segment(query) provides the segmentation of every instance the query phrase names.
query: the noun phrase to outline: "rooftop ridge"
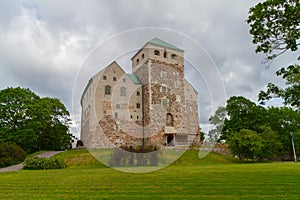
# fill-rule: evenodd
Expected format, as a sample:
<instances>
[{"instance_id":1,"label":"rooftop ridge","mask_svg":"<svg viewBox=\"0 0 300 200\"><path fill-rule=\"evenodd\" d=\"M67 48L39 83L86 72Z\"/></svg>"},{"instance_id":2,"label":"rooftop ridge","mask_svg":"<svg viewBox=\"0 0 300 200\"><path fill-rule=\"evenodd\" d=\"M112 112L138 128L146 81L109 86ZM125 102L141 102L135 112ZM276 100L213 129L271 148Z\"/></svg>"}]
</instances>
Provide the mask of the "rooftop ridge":
<instances>
[{"instance_id":1,"label":"rooftop ridge","mask_svg":"<svg viewBox=\"0 0 300 200\"><path fill-rule=\"evenodd\" d=\"M156 37L152 39L147 42L147 43L157 45L162 47L169 48L179 51L183 52L185 51L177 47L176 46L166 42L162 40L157 38L158 37Z\"/></svg>"}]
</instances>

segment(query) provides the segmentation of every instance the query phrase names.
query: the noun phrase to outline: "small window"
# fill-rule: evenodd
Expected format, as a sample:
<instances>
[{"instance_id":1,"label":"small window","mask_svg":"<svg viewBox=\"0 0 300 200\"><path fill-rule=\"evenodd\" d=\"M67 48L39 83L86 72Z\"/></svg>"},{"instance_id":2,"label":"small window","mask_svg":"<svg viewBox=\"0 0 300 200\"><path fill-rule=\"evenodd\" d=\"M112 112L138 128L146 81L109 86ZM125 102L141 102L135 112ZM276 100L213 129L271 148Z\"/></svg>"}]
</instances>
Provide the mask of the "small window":
<instances>
[{"instance_id":1,"label":"small window","mask_svg":"<svg viewBox=\"0 0 300 200\"><path fill-rule=\"evenodd\" d=\"M116 81L118 79L115 77L113 77L113 81Z\"/></svg>"},{"instance_id":2,"label":"small window","mask_svg":"<svg viewBox=\"0 0 300 200\"><path fill-rule=\"evenodd\" d=\"M143 60L145 56L144 55L143 53L141 57Z\"/></svg>"},{"instance_id":3,"label":"small window","mask_svg":"<svg viewBox=\"0 0 300 200\"><path fill-rule=\"evenodd\" d=\"M126 96L126 88L125 87L121 87L120 94L122 96Z\"/></svg>"},{"instance_id":4,"label":"small window","mask_svg":"<svg viewBox=\"0 0 300 200\"><path fill-rule=\"evenodd\" d=\"M162 105L166 107L168 106L168 100L166 99L162 99L161 102Z\"/></svg>"},{"instance_id":5,"label":"small window","mask_svg":"<svg viewBox=\"0 0 300 200\"><path fill-rule=\"evenodd\" d=\"M173 59L177 59L177 55L176 54L172 54L171 57Z\"/></svg>"},{"instance_id":6,"label":"small window","mask_svg":"<svg viewBox=\"0 0 300 200\"><path fill-rule=\"evenodd\" d=\"M173 125L174 120L173 115L171 113L167 113L166 120L166 126L173 126L174 124Z\"/></svg>"},{"instance_id":7,"label":"small window","mask_svg":"<svg viewBox=\"0 0 300 200\"><path fill-rule=\"evenodd\" d=\"M126 80L127 79L123 78L123 82L126 82Z\"/></svg>"},{"instance_id":8,"label":"small window","mask_svg":"<svg viewBox=\"0 0 300 200\"><path fill-rule=\"evenodd\" d=\"M136 106L137 109L141 108L140 107L140 103L137 103Z\"/></svg>"},{"instance_id":9,"label":"small window","mask_svg":"<svg viewBox=\"0 0 300 200\"><path fill-rule=\"evenodd\" d=\"M111 87L109 86L105 86L105 93L106 95L110 95L111 93Z\"/></svg>"},{"instance_id":10,"label":"small window","mask_svg":"<svg viewBox=\"0 0 300 200\"><path fill-rule=\"evenodd\" d=\"M154 50L154 55L159 56L160 56L160 52L158 50Z\"/></svg>"},{"instance_id":11,"label":"small window","mask_svg":"<svg viewBox=\"0 0 300 200\"><path fill-rule=\"evenodd\" d=\"M137 119L139 119L139 116L137 114Z\"/></svg>"},{"instance_id":12,"label":"small window","mask_svg":"<svg viewBox=\"0 0 300 200\"><path fill-rule=\"evenodd\" d=\"M116 109L120 109L120 104L116 104Z\"/></svg>"},{"instance_id":13,"label":"small window","mask_svg":"<svg viewBox=\"0 0 300 200\"><path fill-rule=\"evenodd\" d=\"M139 59L137 59L136 62L136 64L139 64Z\"/></svg>"},{"instance_id":14,"label":"small window","mask_svg":"<svg viewBox=\"0 0 300 200\"><path fill-rule=\"evenodd\" d=\"M118 113L114 113L115 120L116 119L118 119Z\"/></svg>"},{"instance_id":15,"label":"small window","mask_svg":"<svg viewBox=\"0 0 300 200\"><path fill-rule=\"evenodd\" d=\"M163 78L164 79L167 75L167 73L163 71L161 73L161 78Z\"/></svg>"},{"instance_id":16,"label":"small window","mask_svg":"<svg viewBox=\"0 0 300 200\"><path fill-rule=\"evenodd\" d=\"M166 86L161 86L161 90L162 94L166 94L167 89Z\"/></svg>"},{"instance_id":17,"label":"small window","mask_svg":"<svg viewBox=\"0 0 300 200\"><path fill-rule=\"evenodd\" d=\"M164 58L167 58L167 52L164 52Z\"/></svg>"},{"instance_id":18,"label":"small window","mask_svg":"<svg viewBox=\"0 0 300 200\"><path fill-rule=\"evenodd\" d=\"M138 96L140 96L140 92L138 90L136 94Z\"/></svg>"},{"instance_id":19,"label":"small window","mask_svg":"<svg viewBox=\"0 0 300 200\"><path fill-rule=\"evenodd\" d=\"M132 114L131 117L130 115L131 119L133 118Z\"/></svg>"},{"instance_id":20,"label":"small window","mask_svg":"<svg viewBox=\"0 0 300 200\"><path fill-rule=\"evenodd\" d=\"M107 76L105 74L103 77L103 80L107 80Z\"/></svg>"}]
</instances>

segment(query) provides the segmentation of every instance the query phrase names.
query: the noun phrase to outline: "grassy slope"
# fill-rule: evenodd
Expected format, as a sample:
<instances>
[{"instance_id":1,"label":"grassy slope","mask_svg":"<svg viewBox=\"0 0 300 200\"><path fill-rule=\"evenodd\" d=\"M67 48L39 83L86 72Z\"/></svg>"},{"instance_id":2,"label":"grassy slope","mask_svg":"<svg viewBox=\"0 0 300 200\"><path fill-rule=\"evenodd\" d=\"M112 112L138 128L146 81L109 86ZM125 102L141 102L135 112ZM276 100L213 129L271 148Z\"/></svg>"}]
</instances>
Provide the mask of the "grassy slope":
<instances>
[{"instance_id":1,"label":"grassy slope","mask_svg":"<svg viewBox=\"0 0 300 200\"><path fill-rule=\"evenodd\" d=\"M18 172L0 173L0 199L103 199L135 199L139 198L150 199L181 199L241 199L282 198L295 199L300 199L300 165L296 163L257 163L247 164L237 163L234 159L211 153L205 158L200 160L196 151L189 151L176 162L170 166L161 170L155 172L142 174L133 174L120 172L106 167L97 161L86 151L71 151L60 154L56 156L65 159L69 166L69 169L42 171L29 171L23 170Z\"/></svg>"}]
</instances>

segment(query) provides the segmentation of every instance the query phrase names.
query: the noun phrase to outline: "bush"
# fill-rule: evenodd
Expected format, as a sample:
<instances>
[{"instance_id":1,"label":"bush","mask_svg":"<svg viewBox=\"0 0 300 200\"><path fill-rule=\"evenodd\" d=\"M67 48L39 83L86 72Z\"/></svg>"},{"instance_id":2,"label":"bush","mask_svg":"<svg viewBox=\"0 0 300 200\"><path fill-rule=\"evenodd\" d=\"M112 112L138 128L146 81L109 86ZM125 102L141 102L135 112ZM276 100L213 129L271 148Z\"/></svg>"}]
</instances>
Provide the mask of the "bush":
<instances>
[{"instance_id":1,"label":"bush","mask_svg":"<svg viewBox=\"0 0 300 200\"><path fill-rule=\"evenodd\" d=\"M21 163L26 157L26 152L20 147L16 145L11 145L7 143L0 143L0 168L5 167L16 164Z\"/></svg>"},{"instance_id":2,"label":"bush","mask_svg":"<svg viewBox=\"0 0 300 200\"><path fill-rule=\"evenodd\" d=\"M33 158L27 158L24 162L23 170L24 169L36 170L41 169L61 169L66 168L66 164L62 160L54 158L41 158L35 157Z\"/></svg>"},{"instance_id":3,"label":"bush","mask_svg":"<svg viewBox=\"0 0 300 200\"><path fill-rule=\"evenodd\" d=\"M133 165L140 166L148 165L157 166L159 163L159 156L161 152L158 151L160 147L154 146L129 146L122 146L119 148L115 148L110 158L109 163L110 166L118 166L116 167L125 166L135 166Z\"/></svg>"}]
</instances>

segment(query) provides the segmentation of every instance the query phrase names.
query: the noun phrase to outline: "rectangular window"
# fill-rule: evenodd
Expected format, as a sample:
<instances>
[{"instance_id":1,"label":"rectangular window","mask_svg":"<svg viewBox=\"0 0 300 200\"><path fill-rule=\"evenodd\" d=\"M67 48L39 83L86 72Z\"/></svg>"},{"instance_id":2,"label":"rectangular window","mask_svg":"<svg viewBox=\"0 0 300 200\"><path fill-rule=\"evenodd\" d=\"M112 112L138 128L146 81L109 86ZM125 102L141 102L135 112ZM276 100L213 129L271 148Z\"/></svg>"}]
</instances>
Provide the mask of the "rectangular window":
<instances>
[{"instance_id":1,"label":"rectangular window","mask_svg":"<svg viewBox=\"0 0 300 200\"><path fill-rule=\"evenodd\" d=\"M162 94L166 94L166 89L167 91L166 86L162 86L161 89Z\"/></svg>"},{"instance_id":2,"label":"rectangular window","mask_svg":"<svg viewBox=\"0 0 300 200\"><path fill-rule=\"evenodd\" d=\"M115 77L113 77L113 81L116 81L118 79Z\"/></svg>"},{"instance_id":3,"label":"rectangular window","mask_svg":"<svg viewBox=\"0 0 300 200\"><path fill-rule=\"evenodd\" d=\"M126 96L126 88L125 87L121 87L120 96Z\"/></svg>"},{"instance_id":4,"label":"rectangular window","mask_svg":"<svg viewBox=\"0 0 300 200\"><path fill-rule=\"evenodd\" d=\"M116 109L120 109L120 104L116 104Z\"/></svg>"},{"instance_id":5,"label":"rectangular window","mask_svg":"<svg viewBox=\"0 0 300 200\"><path fill-rule=\"evenodd\" d=\"M137 109L141 108L140 107L140 103L137 103L136 106Z\"/></svg>"},{"instance_id":6,"label":"rectangular window","mask_svg":"<svg viewBox=\"0 0 300 200\"><path fill-rule=\"evenodd\" d=\"M162 105L167 107L168 105L168 100L166 99L162 99L161 102Z\"/></svg>"},{"instance_id":7,"label":"rectangular window","mask_svg":"<svg viewBox=\"0 0 300 200\"><path fill-rule=\"evenodd\" d=\"M105 86L105 93L106 95L110 95L111 93L111 87L109 86Z\"/></svg>"},{"instance_id":8,"label":"rectangular window","mask_svg":"<svg viewBox=\"0 0 300 200\"><path fill-rule=\"evenodd\" d=\"M107 76L105 74L103 77L103 80L107 80Z\"/></svg>"},{"instance_id":9,"label":"rectangular window","mask_svg":"<svg viewBox=\"0 0 300 200\"><path fill-rule=\"evenodd\" d=\"M167 74L166 72L162 71L161 74L161 78L164 78L162 79L166 78Z\"/></svg>"},{"instance_id":10,"label":"rectangular window","mask_svg":"<svg viewBox=\"0 0 300 200\"><path fill-rule=\"evenodd\" d=\"M116 119L118 119L118 113L114 113L115 120Z\"/></svg>"}]
</instances>

